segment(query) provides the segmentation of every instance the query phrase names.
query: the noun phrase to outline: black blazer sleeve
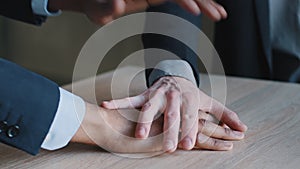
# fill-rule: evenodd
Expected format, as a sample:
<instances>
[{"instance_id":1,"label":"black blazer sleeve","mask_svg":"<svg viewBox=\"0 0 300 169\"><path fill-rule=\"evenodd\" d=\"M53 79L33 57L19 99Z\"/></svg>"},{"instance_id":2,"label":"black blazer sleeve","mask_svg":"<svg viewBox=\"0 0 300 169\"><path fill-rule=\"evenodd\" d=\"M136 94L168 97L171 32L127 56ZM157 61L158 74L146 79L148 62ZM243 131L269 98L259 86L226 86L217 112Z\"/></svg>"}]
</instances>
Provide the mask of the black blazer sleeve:
<instances>
[{"instance_id":1,"label":"black blazer sleeve","mask_svg":"<svg viewBox=\"0 0 300 169\"><path fill-rule=\"evenodd\" d=\"M43 77L22 68L15 64L0 58L0 132L0 142L4 143L25 151L31 154L37 154L48 132L56 113L59 101L59 97L60 95L58 85L52 82Z\"/></svg>"},{"instance_id":2,"label":"black blazer sleeve","mask_svg":"<svg viewBox=\"0 0 300 169\"><path fill-rule=\"evenodd\" d=\"M197 55L188 47L181 42L173 38L161 35L155 34L143 34L142 37L143 44L145 49L150 48L157 48L161 49L166 50L173 53L177 56L186 61L190 64L193 70L196 80L199 86L199 80L198 59ZM147 9L147 12L160 12L165 13L172 14L187 20L196 26L200 28L200 22L201 20L199 16L195 16L186 11L176 4L171 2L168 2L164 4L159 6L154 6ZM160 60L154 57L156 56L145 56L146 67L152 67L156 65ZM178 27L178 31L182 31L186 32L186 36L190 36L189 38L196 43L198 42L198 36L193 35L189 34L189 30L183 30ZM146 71L147 85L150 86L148 78L154 69L147 69ZM160 74L159 70L154 70L156 73ZM162 71L161 74L165 74Z\"/></svg>"},{"instance_id":3,"label":"black blazer sleeve","mask_svg":"<svg viewBox=\"0 0 300 169\"><path fill-rule=\"evenodd\" d=\"M0 3L0 15L24 22L25 22L37 25L41 25L46 19L46 17L45 16L35 15L32 10L31 5L31 0L1 0Z\"/></svg>"}]
</instances>

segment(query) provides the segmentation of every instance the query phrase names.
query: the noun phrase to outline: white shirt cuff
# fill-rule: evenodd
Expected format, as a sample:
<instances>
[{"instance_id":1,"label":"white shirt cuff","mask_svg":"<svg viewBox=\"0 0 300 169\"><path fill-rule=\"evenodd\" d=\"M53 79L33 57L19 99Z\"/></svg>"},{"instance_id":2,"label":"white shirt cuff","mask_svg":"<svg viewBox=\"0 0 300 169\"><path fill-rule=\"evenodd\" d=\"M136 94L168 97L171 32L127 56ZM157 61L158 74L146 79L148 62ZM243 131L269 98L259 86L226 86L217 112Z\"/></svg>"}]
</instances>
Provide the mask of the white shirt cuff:
<instances>
[{"instance_id":1,"label":"white shirt cuff","mask_svg":"<svg viewBox=\"0 0 300 169\"><path fill-rule=\"evenodd\" d=\"M31 6L34 14L38 15L47 16L57 16L61 14L61 11L60 10L56 12L49 12L48 9L48 0L32 0L31 2Z\"/></svg>"},{"instance_id":2,"label":"white shirt cuff","mask_svg":"<svg viewBox=\"0 0 300 169\"><path fill-rule=\"evenodd\" d=\"M49 131L42 145L42 148L45 149L50 150L54 150L62 148L66 146L78 130L83 119L85 114L85 102L79 97L61 88L59 88L60 92L60 99L58 107L57 112L54 119Z\"/></svg>"}]
</instances>

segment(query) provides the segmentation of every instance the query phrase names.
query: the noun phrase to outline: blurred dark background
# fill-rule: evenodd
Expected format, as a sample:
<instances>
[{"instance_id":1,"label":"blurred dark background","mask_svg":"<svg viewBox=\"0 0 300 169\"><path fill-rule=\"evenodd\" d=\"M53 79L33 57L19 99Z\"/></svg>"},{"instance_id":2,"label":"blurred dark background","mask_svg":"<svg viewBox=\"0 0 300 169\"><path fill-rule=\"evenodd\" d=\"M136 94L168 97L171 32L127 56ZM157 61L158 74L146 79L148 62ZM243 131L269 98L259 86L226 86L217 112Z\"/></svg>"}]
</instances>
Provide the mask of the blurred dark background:
<instances>
[{"instance_id":1,"label":"blurred dark background","mask_svg":"<svg viewBox=\"0 0 300 169\"><path fill-rule=\"evenodd\" d=\"M94 32L100 28L99 26L91 23L85 15L67 12L63 12L63 14L57 17L49 17L46 22L40 27L8 19L0 16L0 57L10 60L26 68L45 76L61 85L69 83L72 81L72 73L75 62L82 47L87 40ZM139 36L129 39L127 45L120 44L107 54L111 59L103 65L102 64L99 73L111 70L117 66L116 61L121 59L125 53L127 54L134 49L143 47L142 46ZM203 16L202 23L202 29L209 38L213 40L213 23Z\"/></svg>"}]
</instances>

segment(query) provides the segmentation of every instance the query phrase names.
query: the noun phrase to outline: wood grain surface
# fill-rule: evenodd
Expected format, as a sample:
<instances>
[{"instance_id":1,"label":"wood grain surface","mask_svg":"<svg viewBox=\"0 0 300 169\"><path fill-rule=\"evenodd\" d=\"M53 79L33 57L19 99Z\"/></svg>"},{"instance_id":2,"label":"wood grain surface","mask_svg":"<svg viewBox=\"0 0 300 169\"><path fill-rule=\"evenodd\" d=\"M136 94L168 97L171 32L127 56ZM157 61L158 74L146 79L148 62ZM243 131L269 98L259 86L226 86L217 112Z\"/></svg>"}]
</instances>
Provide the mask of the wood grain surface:
<instances>
[{"instance_id":1,"label":"wood grain surface","mask_svg":"<svg viewBox=\"0 0 300 169\"><path fill-rule=\"evenodd\" d=\"M300 168L300 85L229 77L227 79L227 98L226 105L238 113L241 119L248 125L249 129L246 134L245 140L234 143L234 150L226 152L205 151L203 150L185 151L179 150L172 154L166 154L150 158L136 159L123 157L106 152L98 148L85 145L71 144L65 148L52 152L41 150L40 154L35 157L0 143L0 169L13 168L22 168L26 169L43 168L59 169L66 168L72 169L77 168L87 168L130 169L134 168L151 169L169 168L173 169L182 168L196 169L201 168L239 168L244 169L251 168L255 169L260 168L268 168L289 169ZM119 75L115 75L111 72L99 76L95 79L89 79L74 83L73 88L74 92L91 102L96 102L90 95L96 92L97 102L111 98L111 90L114 89L116 97L122 97L128 94L137 94L145 89L143 73L136 67L127 67L121 69ZM209 88L208 77L202 74L201 81L201 88L209 93ZM222 78L219 76L212 76L216 84ZM73 87L69 85L64 87L70 91ZM94 83L96 88L92 90L89 86ZM126 89L126 84L130 81L129 90ZM113 80L115 86L111 89L110 85ZM225 86L218 86L219 90L224 89Z\"/></svg>"}]
</instances>

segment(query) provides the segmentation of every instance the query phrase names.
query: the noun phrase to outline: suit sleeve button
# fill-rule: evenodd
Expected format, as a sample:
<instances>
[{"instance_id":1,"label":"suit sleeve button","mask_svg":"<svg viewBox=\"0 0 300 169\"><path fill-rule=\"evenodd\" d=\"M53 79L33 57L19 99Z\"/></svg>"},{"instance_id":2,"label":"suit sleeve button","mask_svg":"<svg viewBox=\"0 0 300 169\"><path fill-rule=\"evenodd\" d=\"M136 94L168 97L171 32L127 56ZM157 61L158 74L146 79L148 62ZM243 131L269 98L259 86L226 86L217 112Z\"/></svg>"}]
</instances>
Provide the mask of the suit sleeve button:
<instances>
[{"instance_id":1,"label":"suit sleeve button","mask_svg":"<svg viewBox=\"0 0 300 169\"><path fill-rule=\"evenodd\" d=\"M7 131L7 135L9 138L13 138L17 136L19 134L20 130L19 126L17 125L12 125L14 126L10 126Z\"/></svg>"},{"instance_id":2,"label":"suit sleeve button","mask_svg":"<svg viewBox=\"0 0 300 169\"><path fill-rule=\"evenodd\" d=\"M0 121L0 133L5 132L7 128L7 122L5 121Z\"/></svg>"}]
</instances>

